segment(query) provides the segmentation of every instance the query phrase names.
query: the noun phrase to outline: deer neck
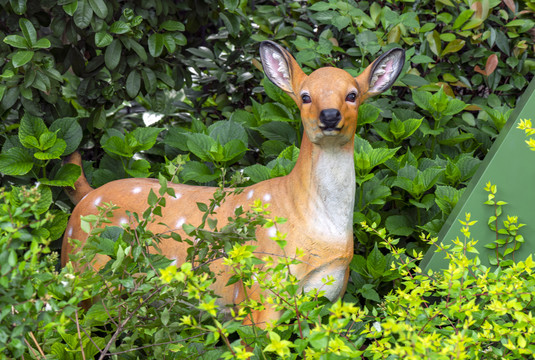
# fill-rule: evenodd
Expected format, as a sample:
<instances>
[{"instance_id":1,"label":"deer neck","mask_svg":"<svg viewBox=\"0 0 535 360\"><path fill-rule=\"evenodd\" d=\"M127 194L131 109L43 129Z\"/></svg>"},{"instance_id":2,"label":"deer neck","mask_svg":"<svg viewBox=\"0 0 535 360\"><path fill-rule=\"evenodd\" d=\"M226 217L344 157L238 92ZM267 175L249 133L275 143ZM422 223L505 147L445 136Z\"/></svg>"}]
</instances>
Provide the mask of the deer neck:
<instances>
[{"instance_id":1,"label":"deer neck","mask_svg":"<svg viewBox=\"0 0 535 360\"><path fill-rule=\"evenodd\" d=\"M300 216L318 233L328 237L345 238L352 237L353 214L355 194L354 145L353 137L349 142L342 146L338 144L324 144L320 145L312 143L304 133L299 158L292 172L287 176L290 184L289 193L293 199L295 210L299 209Z\"/></svg>"}]
</instances>

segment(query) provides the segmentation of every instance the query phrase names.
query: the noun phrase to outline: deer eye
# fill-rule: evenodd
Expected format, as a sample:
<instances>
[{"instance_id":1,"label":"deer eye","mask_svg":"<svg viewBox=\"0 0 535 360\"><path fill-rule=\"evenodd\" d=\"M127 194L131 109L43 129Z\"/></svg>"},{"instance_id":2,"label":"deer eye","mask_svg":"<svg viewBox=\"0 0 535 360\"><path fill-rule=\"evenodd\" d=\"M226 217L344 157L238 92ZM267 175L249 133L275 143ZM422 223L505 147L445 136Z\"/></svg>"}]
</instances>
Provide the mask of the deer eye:
<instances>
[{"instance_id":1,"label":"deer eye","mask_svg":"<svg viewBox=\"0 0 535 360\"><path fill-rule=\"evenodd\" d=\"M356 100L357 96L356 94L352 92L353 93L351 93L347 95L345 100L348 102L350 102L354 103Z\"/></svg>"},{"instance_id":2,"label":"deer eye","mask_svg":"<svg viewBox=\"0 0 535 360\"><path fill-rule=\"evenodd\" d=\"M307 94L302 94L301 96L303 103L307 103L305 104L311 103L311 97Z\"/></svg>"}]
</instances>

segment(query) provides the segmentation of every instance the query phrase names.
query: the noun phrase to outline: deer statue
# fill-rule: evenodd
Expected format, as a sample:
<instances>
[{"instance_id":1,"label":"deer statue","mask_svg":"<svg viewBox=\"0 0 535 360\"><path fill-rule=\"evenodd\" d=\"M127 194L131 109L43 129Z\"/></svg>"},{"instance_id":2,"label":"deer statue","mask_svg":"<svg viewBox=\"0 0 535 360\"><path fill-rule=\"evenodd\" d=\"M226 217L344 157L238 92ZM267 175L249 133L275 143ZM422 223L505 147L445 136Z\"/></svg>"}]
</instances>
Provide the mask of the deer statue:
<instances>
[{"instance_id":1,"label":"deer statue","mask_svg":"<svg viewBox=\"0 0 535 360\"><path fill-rule=\"evenodd\" d=\"M300 264L293 265L292 272L299 280L303 292L320 287L329 299L334 300L344 294L349 276L349 265L353 256L353 214L355 194L354 143L359 105L368 98L385 91L395 82L403 67L405 58L404 51L396 48L384 53L356 77L341 69L330 67L319 68L307 76L287 50L271 41L263 41L260 45L260 55L265 73L269 79L292 98L299 108L304 129L299 157L290 174L251 185L238 194L229 195L214 215L220 227L225 224L238 206L249 207L257 198L268 204L271 215L286 218L286 222L274 228L258 228L256 245L258 253L283 254L272 238L277 231L288 234L285 254L293 254L298 247L305 254ZM83 174L69 195L76 205L68 223L63 241L62 264L66 264L74 248L69 239L77 239L84 245L88 235L81 230L81 216L98 213L97 206L110 202L119 207L114 213L111 225L119 226L129 222L126 211L141 213L145 210L147 196L152 188L156 194L160 185L156 179L136 178L114 181L92 190ZM162 217L148 227L153 233L166 232L170 228L184 237L183 224L201 224L202 214L195 204L199 202L208 203L216 188L169 183L176 193L174 197L166 195L166 206L162 210ZM221 261L212 263L211 270L218 275L212 290L220 296L219 305L237 304L245 298L241 283L226 285L231 275ZM176 261L178 266L185 261L188 244L170 239L163 239L159 246L164 256ZM280 315L267 305L265 310L254 312L249 322L262 325L269 320L276 320ZM103 255L94 259L95 269L101 269L109 259ZM336 280L329 285L323 284L322 280L330 275ZM81 164L79 156L70 162ZM258 297L259 291L251 290Z\"/></svg>"}]
</instances>

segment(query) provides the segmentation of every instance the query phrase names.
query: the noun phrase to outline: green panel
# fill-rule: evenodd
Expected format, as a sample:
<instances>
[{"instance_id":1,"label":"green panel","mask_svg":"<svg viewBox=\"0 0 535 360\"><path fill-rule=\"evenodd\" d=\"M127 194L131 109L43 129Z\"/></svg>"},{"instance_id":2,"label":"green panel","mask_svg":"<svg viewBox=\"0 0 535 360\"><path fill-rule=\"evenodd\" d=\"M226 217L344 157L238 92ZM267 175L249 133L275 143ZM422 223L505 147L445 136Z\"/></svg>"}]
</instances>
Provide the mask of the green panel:
<instances>
[{"instance_id":1,"label":"green panel","mask_svg":"<svg viewBox=\"0 0 535 360\"><path fill-rule=\"evenodd\" d=\"M482 263L489 265L488 256L494 254L494 250L487 249L483 245L491 243L497 238L495 232L490 230L487 224L489 217L494 214L493 206L483 204L487 199L488 193L484 189L487 181L497 185L497 199L509 203L503 207L503 214L499 219L499 228L503 228L503 221L506 215L519 216L519 222L527 225L520 230L526 241L515 254L515 261L524 260L528 255L535 253L535 179L535 152L531 151L524 141L528 139L523 131L517 128L520 119L532 119L535 123L535 80L533 80L519 101L516 108L487 155L438 235L439 243L448 244L457 237L465 239L460 231L462 226L458 220L465 220L465 213L471 213L471 220L479 221L470 228L472 238L478 240L477 247ZM449 267L444 253L435 253L436 248L432 246L421 263L421 269L432 269L436 270Z\"/></svg>"}]
</instances>

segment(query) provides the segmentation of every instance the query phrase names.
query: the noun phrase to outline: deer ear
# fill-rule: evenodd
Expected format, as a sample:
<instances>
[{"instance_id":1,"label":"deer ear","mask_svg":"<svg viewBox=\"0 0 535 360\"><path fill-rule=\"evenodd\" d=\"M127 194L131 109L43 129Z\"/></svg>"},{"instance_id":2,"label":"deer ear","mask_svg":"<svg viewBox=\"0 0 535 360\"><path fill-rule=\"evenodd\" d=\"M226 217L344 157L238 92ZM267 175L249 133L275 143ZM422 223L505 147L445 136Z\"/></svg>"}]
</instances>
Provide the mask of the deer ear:
<instances>
[{"instance_id":1,"label":"deer ear","mask_svg":"<svg viewBox=\"0 0 535 360\"><path fill-rule=\"evenodd\" d=\"M405 52L403 49L395 48L385 53L378 58L371 64L366 69L358 78L358 80L365 80L364 88L367 88L366 97L374 96L383 92L392 86L399 75L404 65L405 59Z\"/></svg>"},{"instance_id":2,"label":"deer ear","mask_svg":"<svg viewBox=\"0 0 535 360\"><path fill-rule=\"evenodd\" d=\"M303 76L307 77L295 60L288 51L275 43L270 41L263 41L260 45L260 55L262 62L264 71L268 79L284 91L296 97L295 93L298 89L298 85L302 80Z\"/></svg>"}]
</instances>

